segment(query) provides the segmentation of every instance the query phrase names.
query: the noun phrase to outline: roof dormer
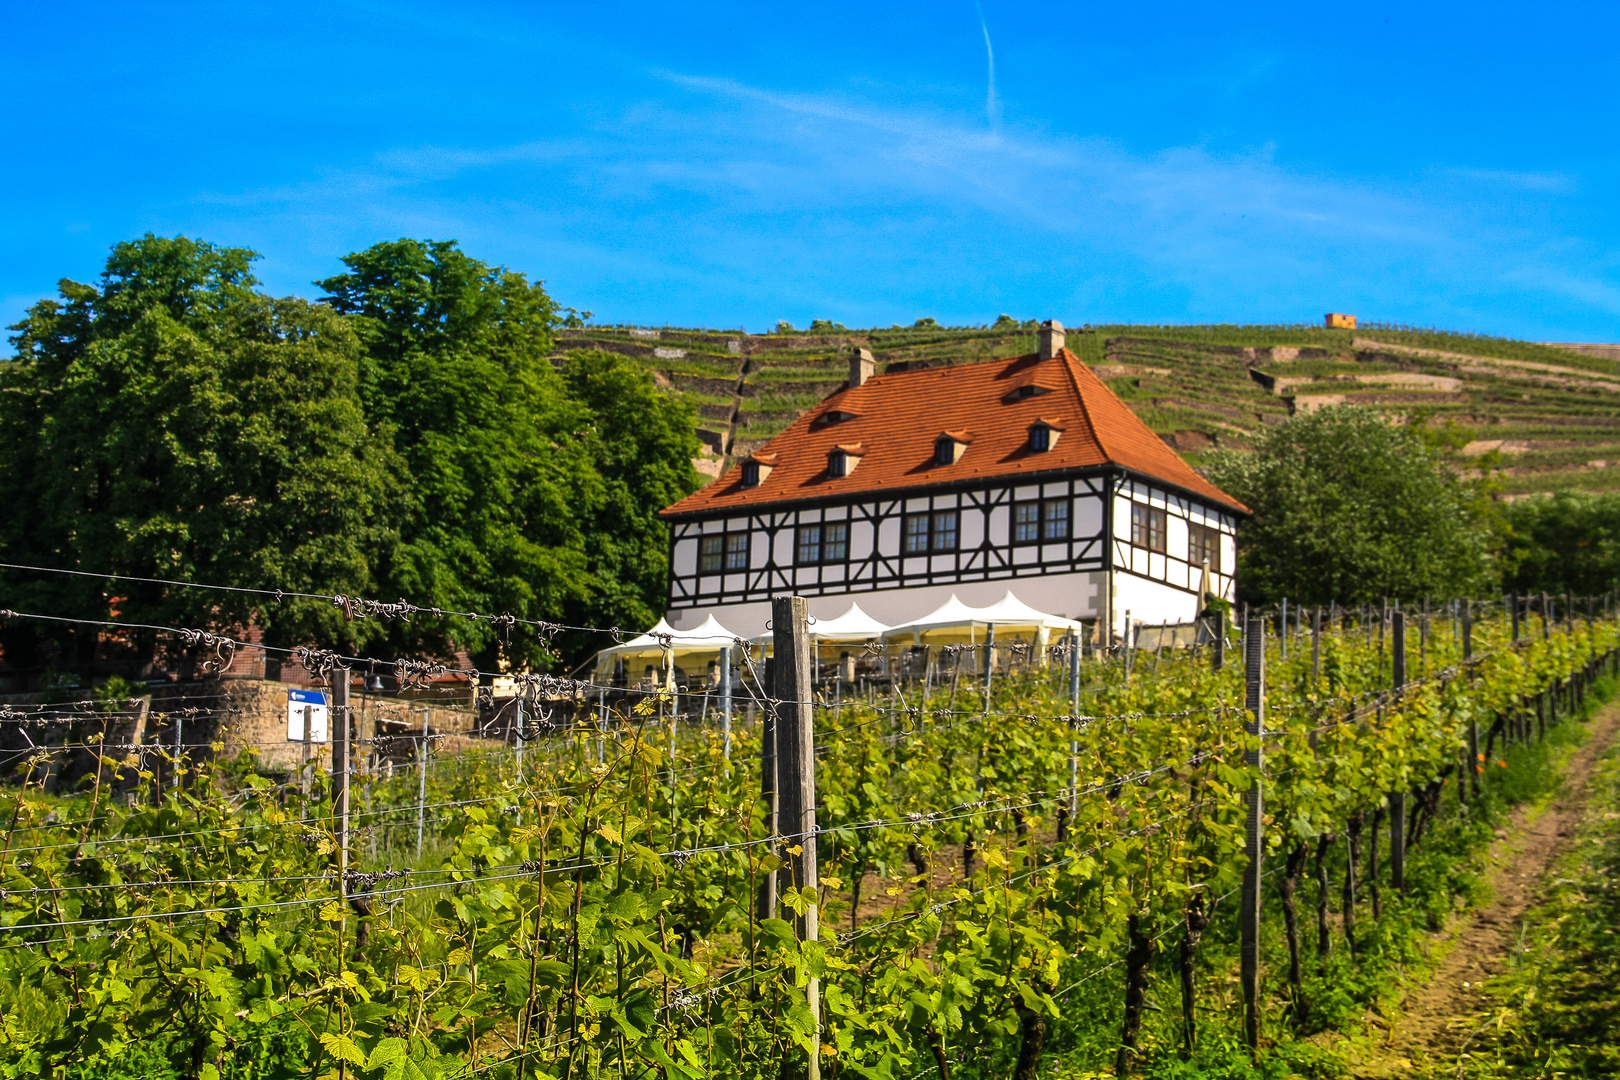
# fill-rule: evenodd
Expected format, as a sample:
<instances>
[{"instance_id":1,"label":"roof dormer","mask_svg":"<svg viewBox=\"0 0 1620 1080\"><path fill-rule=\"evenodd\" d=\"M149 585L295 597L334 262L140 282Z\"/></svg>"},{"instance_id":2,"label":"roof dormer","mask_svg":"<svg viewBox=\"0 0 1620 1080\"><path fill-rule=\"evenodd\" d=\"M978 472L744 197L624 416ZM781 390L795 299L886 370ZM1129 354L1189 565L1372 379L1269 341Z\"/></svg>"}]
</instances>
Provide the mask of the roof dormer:
<instances>
[{"instance_id":1,"label":"roof dormer","mask_svg":"<svg viewBox=\"0 0 1620 1080\"><path fill-rule=\"evenodd\" d=\"M815 420L816 425L828 426L853 420L858 419L861 413L847 408L833 408L819 415Z\"/></svg>"},{"instance_id":2,"label":"roof dormer","mask_svg":"<svg viewBox=\"0 0 1620 1080\"><path fill-rule=\"evenodd\" d=\"M1009 403L1047 394L1052 393L1054 388L1034 382L1030 382L1013 388L1003 395L1002 401Z\"/></svg>"},{"instance_id":3,"label":"roof dormer","mask_svg":"<svg viewBox=\"0 0 1620 1080\"><path fill-rule=\"evenodd\" d=\"M1055 448L1062 433L1066 426L1060 421L1054 419L1040 418L1029 426L1026 448L1031 452L1039 453L1049 451Z\"/></svg>"},{"instance_id":4,"label":"roof dormer","mask_svg":"<svg viewBox=\"0 0 1620 1080\"><path fill-rule=\"evenodd\" d=\"M846 476L853 472L866 452L863 444L840 444L828 453L827 474L829 478L838 478Z\"/></svg>"},{"instance_id":5,"label":"roof dormer","mask_svg":"<svg viewBox=\"0 0 1620 1080\"><path fill-rule=\"evenodd\" d=\"M779 462L779 456L775 454L753 454L741 464L741 486L745 488L756 487L767 478L772 470Z\"/></svg>"},{"instance_id":6,"label":"roof dormer","mask_svg":"<svg viewBox=\"0 0 1620 1080\"><path fill-rule=\"evenodd\" d=\"M960 460L969 444L973 441L973 435L965 431L944 431L935 439L934 465L952 465Z\"/></svg>"}]
</instances>

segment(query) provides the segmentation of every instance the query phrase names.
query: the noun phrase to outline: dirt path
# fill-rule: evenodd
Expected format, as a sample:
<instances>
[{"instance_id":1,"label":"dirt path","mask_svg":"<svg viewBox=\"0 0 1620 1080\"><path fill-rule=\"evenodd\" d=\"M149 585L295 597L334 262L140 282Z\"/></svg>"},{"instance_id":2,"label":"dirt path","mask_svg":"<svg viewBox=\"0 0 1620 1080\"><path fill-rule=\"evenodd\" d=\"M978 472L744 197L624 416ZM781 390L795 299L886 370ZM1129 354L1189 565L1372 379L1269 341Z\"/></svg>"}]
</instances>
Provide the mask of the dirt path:
<instances>
[{"instance_id":1,"label":"dirt path","mask_svg":"<svg viewBox=\"0 0 1620 1080\"><path fill-rule=\"evenodd\" d=\"M1539 810L1524 805L1515 810L1489 851L1491 902L1460 917L1434 939L1433 948L1448 950L1431 976L1409 991L1376 1057L1356 1065L1357 1077L1398 1077L1419 1057L1431 1059L1458 1051L1468 1036L1467 1017L1487 1003L1479 984L1500 972L1517 935L1521 918L1536 903L1546 871L1571 840L1588 799L1589 782L1598 760L1613 746L1620 729L1620 704L1603 708L1592 722L1587 740L1573 753L1565 767L1561 787L1549 805Z\"/></svg>"}]
</instances>

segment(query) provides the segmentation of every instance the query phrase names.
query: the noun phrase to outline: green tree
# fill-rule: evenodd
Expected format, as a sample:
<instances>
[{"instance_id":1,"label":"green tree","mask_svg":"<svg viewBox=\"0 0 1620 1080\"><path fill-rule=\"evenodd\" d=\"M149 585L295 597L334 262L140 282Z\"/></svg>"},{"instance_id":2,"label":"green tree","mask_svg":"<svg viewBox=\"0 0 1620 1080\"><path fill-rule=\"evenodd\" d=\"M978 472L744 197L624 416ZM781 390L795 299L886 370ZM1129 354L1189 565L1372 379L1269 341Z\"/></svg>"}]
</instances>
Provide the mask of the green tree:
<instances>
[{"instance_id":1,"label":"green tree","mask_svg":"<svg viewBox=\"0 0 1620 1080\"><path fill-rule=\"evenodd\" d=\"M597 580L597 594L570 611L569 621L579 625L610 626L640 630L652 625L662 612L668 593L669 530L656 513L698 488L699 480L691 460L701 451L690 406L659 393L650 374L625 357L597 350L571 352L563 373L572 396L591 412L590 449L604 483L604 496L587 539L587 552ZM574 639L573 653L602 647L600 640Z\"/></svg>"},{"instance_id":2,"label":"green tree","mask_svg":"<svg viewBox=\"0 0 1620 1080\"><path fill-rule=\"evenodd\" d=\"M559 309L540 283L471 258L451 242L401 240L377 245L344 259L350 272L320 282L331 307L351 318L367 349L363 396L372 423L391 432L395 447L408 464L413 499L390 564L378 571L391 592L421 604L583 625L641 630L655 621L667 597L668 537L656 511L696 488L691 459L698 451L691 412L657 391L648 373L621 357L595 351L572 354L561 373L552 362ZM522 628L500 635L486 623L417 621L409 639L395 637L396 647L466 648L486 670L500 657L517 664L569 660L604 644L599 637L573 634L551 642Z\"/></svg>"},{"instance_id":3,"label":"green tree","mask_svg":"<svg viewBox=\"0 0 1620 1080\"><path fill-rule=\"evenodd\" d=\"M1579 596L1592 596L1620 586L1620 495L1562 492L1552 496L1514 501L1506 509L1509 538L1503 564L1503 589L1526 593L1569 593Z\"/></svg>"},{"instance_id":4,"label":"green tree","mask_svg":"<svg viewBox=\"0 0 1620 1080\"><path fill-rule=\"evenodd\" d=\"M590 451L590 413L571 397L550 360L558 309L541 284L466 256L455 243L402 240L378 244L343 259L350 272L318 282L331 309L350 317L366 348L362 395L370 422L389 431L410 475L410 506L399 523L401 539L389 563L377 569L387 591L422 605L551 621L590 601L599 584L586 556L586 536L606 495ZM460 620L418 620L393 627L395 647L447 651L462 646L488 671L502 655L511 662L541 662L547 654L543 638L527 631L498 632L491 624Z\"/></svg>"},{"instance_id":5,"label":"green tree","mask_svg":"<svg viewBox=\"0 0 1620 1080\"><path fill-rule=\"evenodd\" d=\"M391 547L399 492L393 455L366 425L358 397L361 345L343 319L318 305L256 293L249 250L150 236L114 247L97 286L62 280L59 301L40 301L14 329L15 358L0 368L0 490L15 512L0 527L6 561L88 571L302 591L366 592L376 584L368 568ZM106 618L113 609L126 621L222 630L259 622L271 643L355 644L371 629L345 622L329 605L289 601L262 606L253 595L11 571L6 582L13 607L91 619ZM25 663L41 640L34 628L15 621L7 630L7 658ZM102 639L95 631L53 636L72 662L88 662ZM157 638L135 635L144 660L151 657Z\"/></svg>"},{"instance_id":6,"label":"green tree","mask_svg":"<svg viewBox=\"0 0 1620 1080\"><path fill-rule=\"evenodd\" d=\"M1384 597L1445 599L1469 594L1488 585L1493 532L1487 490L1451 463L1448 433L1433 433L1421 422L1402 426L1373 410L1338 406L1294 417L1264 432L1252 454L1222 453L1213 464L1211 479L1255 512L1239 529L1239 590L1250 602L1272 602L1284 597L1308 604L1361 604Z\"/></svg>"}]
</instances>

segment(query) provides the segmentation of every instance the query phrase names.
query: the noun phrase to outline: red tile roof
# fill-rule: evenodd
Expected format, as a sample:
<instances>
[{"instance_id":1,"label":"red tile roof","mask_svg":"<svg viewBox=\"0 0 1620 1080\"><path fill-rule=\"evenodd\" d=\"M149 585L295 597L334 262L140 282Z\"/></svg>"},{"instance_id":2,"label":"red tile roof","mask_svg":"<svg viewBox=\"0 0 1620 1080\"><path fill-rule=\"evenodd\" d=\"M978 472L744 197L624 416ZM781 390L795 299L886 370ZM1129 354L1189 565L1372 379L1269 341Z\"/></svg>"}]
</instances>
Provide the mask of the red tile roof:
<instances>
[{"instance_id":1,"label":"red tile roof","mask_svg":"<svg viewBox=\"0 0 1620 1080\"><path fill-rule=\"evenodd\" d=\"M753 456L776 465L759 485L744 488L738 467L662 512L672 516L823 498L1114 464L1246 514L1247 508L1196 473L1066 348L1047 361L1033 355L980 363L877 375L857 388L840 388ZM835 479L827 475L827 455L836 446L859 443L865 451L859 468ZM1028 450L1028 427L1039 420L1063 432L1049 452ZM968 443L956 463L935 465L935 442L943 431ZM1030 384L1050 392L1006 399L1010 390ZM855 417L833 423L819 423L824 414L850 412Z\"/></svg>"}]
</instances>

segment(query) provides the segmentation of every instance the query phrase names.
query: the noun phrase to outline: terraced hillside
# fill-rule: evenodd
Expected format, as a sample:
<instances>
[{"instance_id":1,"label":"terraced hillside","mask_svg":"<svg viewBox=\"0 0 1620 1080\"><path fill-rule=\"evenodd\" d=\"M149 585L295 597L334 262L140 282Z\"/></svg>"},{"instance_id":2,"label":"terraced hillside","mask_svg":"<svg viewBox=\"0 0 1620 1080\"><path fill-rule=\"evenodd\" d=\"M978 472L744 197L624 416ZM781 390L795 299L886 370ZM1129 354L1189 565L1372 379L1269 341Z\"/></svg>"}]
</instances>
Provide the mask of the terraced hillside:
<instances>
[{"instance_id":1,"label":"terraced hillside","mask_svg":"<svg viewBox=\"0 0 1620 1080\"><path fill-rule=\"evenodd\" d=\"M1333 403L1375 404L1404 414L1421 409L1439 423L1454 421L1473 435L1465 453L1500 462L1505 492L1523 494L1561 489L1620 489L1620 347L1544 344L1385 326L1349 332L1316 327L1120 326L1071 329L1067 343L1139 416L1197 467L1212 448L1246 449L1260 426ZM778 432L844 382L852 349L868 346L885 370L968 362L1034 351L1035 324L1004 319L991 328L910 327L882 330L754 335L725 331L599 327L564 332L562 351L596 347L635 357L658 381L693 403L706 451L698 467L711 478Z\"/></svg>"}]
</instances>

